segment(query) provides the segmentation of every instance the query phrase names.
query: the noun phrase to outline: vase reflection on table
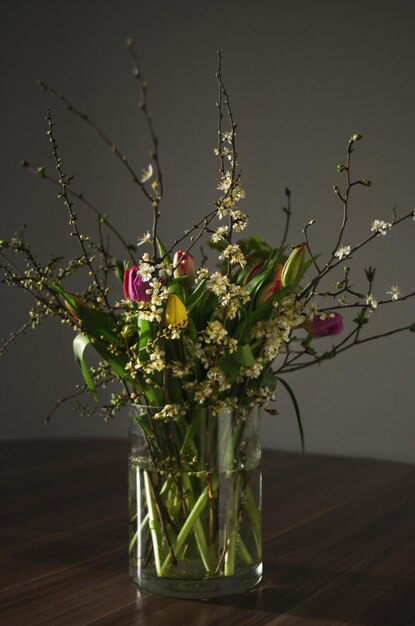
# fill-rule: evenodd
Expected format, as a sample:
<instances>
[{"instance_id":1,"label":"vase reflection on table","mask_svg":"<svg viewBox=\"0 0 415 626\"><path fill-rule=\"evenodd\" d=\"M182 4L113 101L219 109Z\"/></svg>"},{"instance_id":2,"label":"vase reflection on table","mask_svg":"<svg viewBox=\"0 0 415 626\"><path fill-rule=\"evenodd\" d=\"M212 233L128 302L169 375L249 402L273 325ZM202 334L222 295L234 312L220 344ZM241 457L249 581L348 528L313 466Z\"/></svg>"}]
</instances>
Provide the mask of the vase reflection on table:
<instances>
[{"instance_id":1,"label":"vase reflection on table","mask_svg":"<svg viewBox=\"0 0 415 626\"><path fill-rule=\"evenodd\" d=\"M260 436L260 410L256 407L214 412L208 408L198 407L184 412L179 418L171 419L167 416L159 420L160 409L135 405L131 419L129 469L129 493L130 539L129 547L130 575L141 588L163 595L186 598L211 598L247 591L259 582L262 574Z\"/></svg>"}]
</instances>

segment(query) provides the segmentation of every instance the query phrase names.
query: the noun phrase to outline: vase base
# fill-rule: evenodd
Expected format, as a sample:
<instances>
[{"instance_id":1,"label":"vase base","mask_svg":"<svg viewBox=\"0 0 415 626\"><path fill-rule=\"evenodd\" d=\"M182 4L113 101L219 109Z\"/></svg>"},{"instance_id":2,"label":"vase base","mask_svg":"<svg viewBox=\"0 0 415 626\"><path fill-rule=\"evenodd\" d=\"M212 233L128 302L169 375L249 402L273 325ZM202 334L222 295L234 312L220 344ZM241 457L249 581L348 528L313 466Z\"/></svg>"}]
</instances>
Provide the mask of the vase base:
<instances>
[{"instance_id":1,"label":"vase base","mask_svg":"<svg viewBox=\"0 0 415 626\"><path fill-rule=\"evenodd\" d=\"M253 588L261 581L262 575L262 562L257 566L244 573L231 576L225 576L214 578L198 579L166 578L160 578L153 576L145 576L142 572L139 578L133 576L133 581L142 589L155 594L165 596L184 599L194 599L205 600L237 594L245 592Z\"/></svg>"}]
</instances>

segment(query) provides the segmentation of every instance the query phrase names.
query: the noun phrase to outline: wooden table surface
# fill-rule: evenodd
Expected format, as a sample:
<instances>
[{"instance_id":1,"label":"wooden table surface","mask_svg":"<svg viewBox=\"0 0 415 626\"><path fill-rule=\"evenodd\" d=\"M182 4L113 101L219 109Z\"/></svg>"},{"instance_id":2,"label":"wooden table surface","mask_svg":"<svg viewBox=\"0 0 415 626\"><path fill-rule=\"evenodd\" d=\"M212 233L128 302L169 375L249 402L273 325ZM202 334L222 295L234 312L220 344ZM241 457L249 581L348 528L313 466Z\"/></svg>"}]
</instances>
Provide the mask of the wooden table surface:
<instances>
[{"instance_id":1,"label":"wooden table surface","mask_svg":"<svg viewBox=\"0 0 415 626\"><path fill-rule=\"evenodd\" d=\"M1 525L0 530L0 625L5 626L80 626L84 625L197 626L272 625L337 626L415 626L415 466L384 462L281 452L264 453L264 577L261 585L247 594L207 602L177 600L159 597L141 591L129 580L127 572L127 444L121 440L46 440L27 442L8 442L0 444Z\"/></svg>"}]
</instances>

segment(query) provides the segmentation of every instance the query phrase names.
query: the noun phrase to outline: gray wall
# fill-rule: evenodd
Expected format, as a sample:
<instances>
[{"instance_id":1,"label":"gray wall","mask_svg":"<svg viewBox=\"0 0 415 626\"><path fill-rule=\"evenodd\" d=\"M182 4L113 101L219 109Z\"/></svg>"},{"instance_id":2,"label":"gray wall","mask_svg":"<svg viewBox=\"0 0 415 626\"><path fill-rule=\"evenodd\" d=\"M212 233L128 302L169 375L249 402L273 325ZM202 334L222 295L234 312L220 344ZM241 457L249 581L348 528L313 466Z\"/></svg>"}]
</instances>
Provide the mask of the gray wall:
<instances>
[{"instance_id":1,"label":"gray wall","mask_svg":"<svg viewBox=\"0 0 415 626\"><path fill-rule=\"evenodd\" d=\"M161 154L167 189L161 233L167 240L210 207L216 196L217 164L211 152L216 140L215 82L216 48L223 50L224 73L239 126L239 152L247 194L245 206L251 217L250 229L277 243L281 234L285 185L292 189L294 210L291 234L292 243L301 239L301 229L310 218L318 220L313 232L313 246L318 251L333 245L341 211L331 189L340 179L336 171L351 133L364 134L355 156L355 174L372 179L375 187L356 191L347 239L352 244L366 235L373 218L389 219L393 204L403 212L415 206L414 185L415 40L413 35L414 13L411 2L348 1L282 1L80 2L61 3L14 0L1 7L2 116L2 158L1 234L8 237L19 224L28 223L28 236L41 255L48 251L71 253L73 243L67 236L67 219L54 191L19 168L20 158L53 169L43 116L50 105L66 171L77 175L73 185L90 195L133 240L149 226L150 212L119 164L91 132L35 87L37 77L63 90L106 129L140 169L147 164L148 136L136 109L136 89L123 43L127 35L135 38L150 85L151 107L161 139ZM290 375L303 411L308 450L415 461L414 389L413 385L415 336L407 333L360 347L322 366ZM125 418L108 423L78 416L66 405L46 430L42 421L56 399L68 393L80 379L71 351L71 331L52 322L19 342L1 362L1 438L119 436L126 432ZM378 266L377 296L381 298L391 284L399 284L405 294L413 289L415 222L408 223L385 238L378 237L354 264ZM278 399L279 416L265 419L265 444L278 448L299 449L293 409L282 391ZM0 320L3 337L25 320L26 297L2 288ZM378 332L415 320L413 301L378 310L368 332ZM365 285L356 270L356 284ZM85 229L93 227L85 216Z\"/></svg>"}]
</instances>

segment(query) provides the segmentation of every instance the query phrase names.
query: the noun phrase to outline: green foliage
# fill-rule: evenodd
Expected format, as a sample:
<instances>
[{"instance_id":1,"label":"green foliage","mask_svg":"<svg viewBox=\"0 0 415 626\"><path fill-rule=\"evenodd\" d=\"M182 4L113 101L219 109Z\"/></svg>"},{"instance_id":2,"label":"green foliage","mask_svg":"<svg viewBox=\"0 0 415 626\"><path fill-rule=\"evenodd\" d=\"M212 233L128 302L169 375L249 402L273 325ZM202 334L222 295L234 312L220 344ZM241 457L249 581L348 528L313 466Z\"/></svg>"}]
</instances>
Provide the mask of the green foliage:
<instances>
[{"instance_id":1,"label":"green foliage","mask_svg":"<svg viewBox=\"0 0 415 626\"><path fill-rule=\"evenodd\" d=\"M102 340L114 345L120 345L121 341L117 330L117 321L112 314L98 309L92 308L85 303L81 302L71 294L66 293L57 283L51 286L70 306L76 314L80 321L82 326L86 333L97 339Z\"/></svg>"},{"instance_id":2,"label":"green foliage","mask_svg":"<svg viewBox=\"0 0 415 626\"><path fill-rule=\"evenodd\" d=\"M88 388L91 392L95 399L98 400L96 388L89 370L87 366L85 361L84 354L86 347L91 343L90 339L87 335L83 333L79 333L75 338L73 342L73 347L75 358L82 372L85 381Z\"/></svg>"}]
</instances>

